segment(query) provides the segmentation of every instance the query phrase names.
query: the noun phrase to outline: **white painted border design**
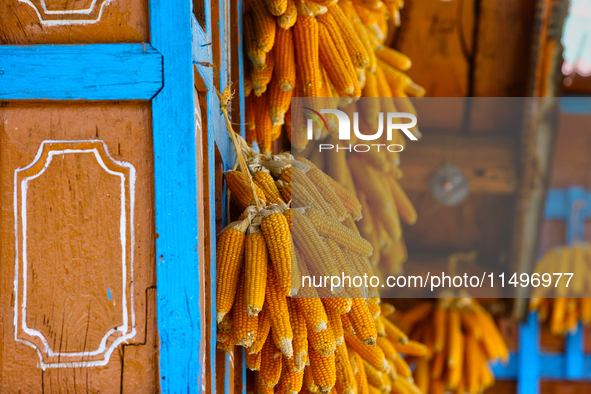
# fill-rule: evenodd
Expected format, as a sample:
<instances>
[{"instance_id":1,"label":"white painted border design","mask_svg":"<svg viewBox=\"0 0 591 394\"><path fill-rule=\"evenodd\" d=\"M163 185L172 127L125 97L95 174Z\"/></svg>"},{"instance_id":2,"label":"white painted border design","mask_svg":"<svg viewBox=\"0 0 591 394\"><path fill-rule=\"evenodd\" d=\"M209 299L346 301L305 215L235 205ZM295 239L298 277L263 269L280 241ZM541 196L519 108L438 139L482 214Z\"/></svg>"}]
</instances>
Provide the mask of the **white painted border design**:
<instances>
[{"instance_id":1,"label":"white painted border design","mask_svg":"<svg viewBox=\"0 0 591 394\"><path fill-rule=\"evenodd\" d=\"M89 15L93 12L98 0L93 0L91 5L88 9L55 11L56 10L48 10L46 5L45 0L41 0L42 13L30 0L19 0L19 1L27 4L33 8L38 16L41 23L45 25L63 25L86 24L92 24L98 22L102 17L103 12L105 8L112 0L106 0L101 4L98 16L94 19L70 19L48 20L43 19L43 15Z\"/></svg>"},{"instance_id":2,"label":"white painted border design","mask_svg":"<svg viewBox=\"0 0 591 394\"><path fill-rule=\"evenodd\" d=\"M111 355L118 345L134 337L136 333L134 305L133 271L135 239L134 224L135 190L135 167L130 163L118 161L112 158L105 143L99 140L61 141L47 140L42 142L33 162L26 167L15 170L14 199L16 252L15 265L15 313L14 320L16 341L27 345L35 349L40 359L40 367L44 370L48 368L66 368L99 366L108 364ZM27 327L26 322L27 270L26 242L27 238L26 230L27 196L28 181L36 178L43 174L51 163L53 156L72 153L92 153L101 167L108 173L121 177L121 208L120 231L122 250L122 279L123 283L122 294L123 325L107 332L100 342L99 348L93 351L64 353L53 351L48 342L41 332ZM102 144L105 153L112 162L129 169L130 217L130 271L131 275L130 284L131 304L130 308L131 322L131 331L129 328L127 298L127 235L126 200L125 196L126 188L125 174L112 171L106 166L97 149L75 149L49 150L47 159L42 170L38 173L22 180L20 185L21 197L20 215L22 222L23 297L21 309L21 329L29 335L39 337L44 346L44 352L50 357L78 357L93 356L104 354L104 360L72 362L44 363L42 352L36 345L25 339L18 338L19 303L18 299L19 273L19 254L20 250L18 224L19 217L18 196L19 187L18 182L18 174L30 168L40 160L46 144L52 143L77 145L83 143ZM124 333L106 348L106 343L110 335L116 332Z\"/></svg>"}]
</instances>

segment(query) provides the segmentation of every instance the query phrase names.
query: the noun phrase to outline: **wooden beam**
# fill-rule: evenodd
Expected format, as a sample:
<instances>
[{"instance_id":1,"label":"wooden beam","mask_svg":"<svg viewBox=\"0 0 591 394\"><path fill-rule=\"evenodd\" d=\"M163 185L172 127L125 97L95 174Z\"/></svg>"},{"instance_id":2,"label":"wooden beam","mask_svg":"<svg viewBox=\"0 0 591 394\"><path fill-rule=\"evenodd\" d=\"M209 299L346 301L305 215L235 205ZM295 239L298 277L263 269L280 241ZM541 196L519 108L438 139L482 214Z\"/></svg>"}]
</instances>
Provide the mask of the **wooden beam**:
<instances>
[{"instance_id":1,"label":"wooden beam","mask_svg":"<svg viewBox=\"0 0 591 394\"><path fill-rule=\"evenodd\" d=\"M204 377L206 370L211 367L205 363L205 345L202 341L207 315L212 313L201 308L203 293L203 283L199 280L203 261L198 257L204 236L199 231L198 209L201 184L197 178L197 151L195 109L192 34L191 20L192 4L190 0L150 0L150 20L152 45L163 55L165 85L152 102L154 158L155 205L157 280L157 312L160 346L160 379L162 393L199 393L203 391Z\"/></svg>"},{"instance_id":2,"label":"wooden beam","mask_svg":"<svg viewBox=\"0 0 591 394\"><path fill-rule=\"evenodd\" d=\"M16 46L0 46L0 99L11 100L149 100L163 87L163 62L162 55L148 43L131 44L54 45Z\"/></svg>"},{"instance_id":3,"label":"wooden beam","mask_svg":"<svg viewBox=\"0 0 591 394\"><path fill-rule=\"evenodd\" d=\"M408 143L406 148L401 154L401 159L404 176L400 182L405 191L426 191L430 180L437 169L448 160L460 167L468 179L471 193L481 193L506 195L515 193L517 185L517 138L510 136L475 135L438 135L433 132L425 132L423 138L417 142Z\"/></svg>"},{"instance_id":4,"label":"wooden beam","mask_svg":"<svg viewBox=\"0 0 591 394\"><path fill-rule=\"evenodd\" d=\"M518 191L513 232L513 243L510 256L510 263L516 272L531 272L536 260L546 192L549 179L553 142L557 128L558 100L552 97L557 94L560 78L560 62L561 54L560 39L568 5L568 0L536 0L536 19L534 29L534 34L527 95L535 98L527 101L521 143L520 162L521 183ZM527 310L527 293L530 289L520 289L521 293L514 304L513 315L523 319Z\"/></svg>"}]
</instances>

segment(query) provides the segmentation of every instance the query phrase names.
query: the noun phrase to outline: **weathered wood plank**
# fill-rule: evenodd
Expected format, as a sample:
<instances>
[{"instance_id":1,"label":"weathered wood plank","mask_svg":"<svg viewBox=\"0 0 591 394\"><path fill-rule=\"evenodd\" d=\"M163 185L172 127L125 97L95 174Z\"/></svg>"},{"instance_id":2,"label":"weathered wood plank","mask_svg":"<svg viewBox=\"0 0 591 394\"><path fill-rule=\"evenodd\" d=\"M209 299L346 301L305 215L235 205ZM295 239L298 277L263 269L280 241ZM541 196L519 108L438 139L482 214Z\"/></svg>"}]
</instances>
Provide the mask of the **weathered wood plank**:
<instances>
[{"instance_id":1,"label":"weathered wood plank","mask_svg":"<svg viewBox=\"0 0 591 394\"><path fill-rule=\"evenodd\" d=\"M146 289L155 285L154 224L152 141L150 130L151 119L149 103L119 103L115 105L91 103L44 103L20 102L16 103L4 103L0 111L0 183L0 221L7 224L0 229L0 251L2 262L14 262L16 247L14 231L14 171L32 162L42 141L47 140L103 140L115 160L131 163L136 169L134 276L134 305L137 335L128 343L144 342L146 322ZM15 264L0 264L0 313L3 333L0 348L0 392L16 392L37 393L44 389L48 392L66 392L68 387L83 391L88 387L90 392L119 392L122 360L119 355L120 348L115 350L106 366L87 368L47 368L41 381L42 373L39 356L33 348L15 341L14 322L14 292ZM87 343L96 343L95 322L110 321L104 317L109 313L108 304L114 300L116 286L121 283L121 261L107 258L96 263L74 267L65 254L61 262L55 257L45 262L48 268L68 267L69 272L59 278L68 282L68 288L59 288L59 284L54 284L54 294L51 298L57 300L60 296L77 295L92 300L92 310L97 312L90 326ZM61 335L53 335L57 345L62 344L62 349L84 348L85 331L80 334L70 328L76 324L66 326ZM88 229L84 235L73 230L68 238L61 239L61 248L65 249L75 244L75 239L81 237L85 240L82 249L96 247L97 238ZM42 281L43 267L37 267L35 280L30 276L30 284L38 284L48 291L51 285ZM46 255L41 255L37 249L33 251L41 259L56 253L45 244L42 250ZM109 289L94 291L95 284L113 283L109 302ZM72 209L86 207L85 201L79 201L77 195L69 205ZM66 321L79 312L75 307L65 313ZM52 201L33 199L34 205L39 207ZM129 361L148 365L149 359L136 360L129 356ZM87 212L86 220L101 220ZM51 185L47 189L58 193L57 185ZM51 210L57 212L60 203L56 201ZM36 323L43 325L43 319L40 315ZM29 219L29 226L40 226ZM96 283L88 283L89 275ZM103 186L107 187L109 183L102 179ZM113 265L119 265L119 270L113 269ZM48 391L50 382L54 391ZM89 172L98 180L97 174ZM79 191L73 184L73 190Z\"/></svg>"},{"instance_id":2,"label":"weathered wood plank","mask_svg":"<svg viewBox=\"0 0 591 394\"><path fill-rule=\"evenodd\" d=\"M162 57L149 43L142 44L49 45L33 46L0 46L0 99L13 100L43 99L58 100L150 100L163 86Z\"/></svg>"},{"instance_id":3,"label":"weathered wood plank","mask_svg":"<svg viewBox=\"0 0 591 394\"><path fill-rule=\"evenodd\" d=\"M477 38L473 72L473 95L477 97L521 97L526 96L527 76L527 68L531 54L529 50L531 46L534 21L532 17L535 5L535 0L507 0L502 2L492 1L480 1L480 12L478 18Z\"/></svg>"},{"instance_id":4,"label":"weathered wood plank","mask_svg":"<svg viewBox=\"0 0 591 394\"><path fill-rule=\"evenodd\" d=\"M61 44L116 43L148 42L149 38L148 11L148 0L75 0L44 0L48 10L54 13L44 12L41 0L31 0L25 1L11 0L0 2L0 45Z\"/></svg>"},{"instance_id":5,"label":"weathered wood plank","mask_svg":"<svg viewBox=\"0 0 591 394\"><path fill-rule=\"evenodd\" d=\"M160 338L160 364L161 388L163 393L197 392L201 390L205 365L203 365L204 345L201 340L205 322L205 311L200 309L202 302L201 284L199 280L201 262L198 256L202 234L198 231L198 196L200 184L197 179L195 112L191 17L192 5L191 0L151 0L150 5L150 14L152 45L164 56L164 72L165 86L152 102L155 168L157 252L158 325Z\"/></svg>"},{"instance_id":6,"label":"weathered wood plank","mask_svg":"<svg viewBox=\"0 0 591 394\"><path fill-rule=\"evenodd\" d=\"M469 86L470 54L472 47L472 40L474 20L474 0L444 2L439 0L418 0L405 3L405 7L402 12L402 22L395 43L395 47L410 58L413 64L407 74L416 82L425 88L428 96L441 97L466 97L469 93Z\"/></svg>"},{"instance_id":7,"label":"weathered wood plank","mask_svg":"<svg viewBox=\"0 0 591 394\"><path fill-rule=\"evenodd\" d=\"M124 346L123 357L123 367L121 385L121 392L124 394L130 393L155 394L159 392L160 384L158 366L158 349L159 345L156 316L157 310L157 292L155 286L146 290L147 310L146 331L145 342L142 344Z\"/></svg>"}]
</instances>

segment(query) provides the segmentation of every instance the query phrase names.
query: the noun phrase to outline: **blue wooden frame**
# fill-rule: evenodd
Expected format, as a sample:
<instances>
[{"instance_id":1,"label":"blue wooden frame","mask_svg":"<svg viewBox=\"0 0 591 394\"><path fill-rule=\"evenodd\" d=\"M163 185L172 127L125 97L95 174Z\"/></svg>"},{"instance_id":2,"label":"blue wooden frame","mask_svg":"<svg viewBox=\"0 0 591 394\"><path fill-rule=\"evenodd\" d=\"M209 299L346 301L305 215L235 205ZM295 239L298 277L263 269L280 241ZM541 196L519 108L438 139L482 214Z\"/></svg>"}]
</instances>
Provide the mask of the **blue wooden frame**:
<instances>
[{"instance_id":1,"label":"blue wooden frame","mask_svg":"<svg viewBox=\"0 0 591 394\"><path fill-rule=\"evenodd\" d=\"M135 44L54 45L14 46L3 46L0 51L0 99L20 100L33 99L66 100L150 100L155 96L163 85L162 56L149 43Z\"/></svg>"},{"instance_id":2,"label":"blue wooden frame","mask_svg":"<svg viewBox=\"0 0 591 394\"><path fill-rule=\"evenodd\" d=\"M207 135L210 191L209 200L215 202L215 147L221 153L225 170L232 164L235 154L226 132L214 83L214 69L212 65L212 40L211 1L205 0L206 27L204 31L194 18L191 0L150 0L150 29L151 43L123 44L0 46L0 99L5 100L152 100L155 181L158 326L160 341L160 378L162 393L190 393L215 390L216 340L215 309L215 285L212 290L211 311L202 310L204 292L199 277L201 271L198 250L203 247L203 234L199 234L197 189L202 186L197 178L196 141L194 71L198 71L207 88ZM219 39L221 49L221 65L217 65L222 88L228 83L228 36L230 22L224 1L219 1ZM205 347L202 342L206 313L212 316L209 365L203 365ZM216 283L215 258L215 236L210 240L211 282ZM211 235L215 234L215 204L209 204L211 222L209 229ZM244 117L243 79L241 75L238 100ZM205 388L203 378L206 367L212 370L212 381ZM230 364L227 356L225 389L227 393L233 383L228 380ZM243 3L238 0L239 10Z\"/></svg>"},{"instance_id":3,"label":"blue wooden frame","mask_svg":"<svg viewBox=\"0 0 591 394\"><path fill-rule=\"evenodd\" d=\"M580 322L575 332L567 334L564 354L542 352L540 345L540 325L537 312L529 314L527 321L519 325L519 349L515 352L511 352L509 361L507 365L497 364L493 365L493 372L498 380L517 380L517 394L538 394L540 389L540 379L573 380L591 380L591 356L583 353L584 345L583 328ZM566 232L566 243L570 245L584 239L584 223L586 219L591 218L591 192L579 187L571 187L567 189L550 189L547 196L544 217L548 219L558 219L567 221Z\"/></svg>"}]
</instances>

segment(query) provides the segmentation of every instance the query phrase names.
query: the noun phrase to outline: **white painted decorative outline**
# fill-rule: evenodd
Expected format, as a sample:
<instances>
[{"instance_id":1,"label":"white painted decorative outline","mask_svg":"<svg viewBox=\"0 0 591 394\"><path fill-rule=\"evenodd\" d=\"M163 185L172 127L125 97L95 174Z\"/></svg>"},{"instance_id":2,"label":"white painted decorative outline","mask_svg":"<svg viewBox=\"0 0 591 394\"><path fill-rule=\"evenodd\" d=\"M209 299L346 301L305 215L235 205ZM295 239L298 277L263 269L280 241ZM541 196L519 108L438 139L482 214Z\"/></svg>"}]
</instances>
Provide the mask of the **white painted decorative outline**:
<instances>
[{"instance_id":1,"label":"white painted decorative outline","mask_svg":"<svg viewBox=\"0 0 591 394\"><path fill-rule=\"evenodd\" d=\"M16 341L27 345L35 349L40 359L40 367L44 370L48 368L70 368L99 366L107 364L113 351L122 343L126 343L136 335L134 303L134 276L133 271L135 239L134 224L135 190L135 169L132 164L116 160L111 157L105 142L97 140L62 141L47 140L42 142L33 162L26 167L15 170L14 198L16 251L15 255L15 313L14 320ZM53 351L47 340L41 332L27 327L26 320L27 272L26 245L26 200L28 181L37 178L45 172L52 160L53 156L73 153L92 153L101 167L108 173L121 177L121 211L120 228L122 251L122 306L123 322L122 326L109 330L102 339L97 350L92 351L63 353ZM78 357L82 358L87 357L97 358L103 354L104 358L85 361L61 362L45 362L41 350L31 341L18 337L21 331L30 336L39 338L43 344L45 354L49 357ZM37 165L47 148L47 156L43 169L37 173L21 180L19 189L19 174ZM113 171L107 167L100 153L104 154L113 163L127 169L129 173L129 179L125 180L125 173ZM21 273L23 277L23 297L21 309L21 326L18 325L19 317L19 278ZM20 216L22 224L22 256L19 240L19 190L21 203ZM126 185L128 183L129 199L129 230L127 226ZM107 342L111 334L121 333L107 348ZM129 255L127 257L127 233L128 229L130 234ZM130 307L128 311L127 287L129 281ZM74 147L88 144L93 148L79 149ZM22 274L19 269L19 262L22 258ZM51 145L55 145L61 149L53 150ZM130 272L129 280L127 276L128 268ZM126 265L129 256L129 267ZM68 144L71 148L65 148ZM131 319L131 331L129 325Z\"/></svg>"},{"instance_id":2,"label":"white painted decorative outline","mask_svg":"<svg viewBox=\"0 0 591 394\"><path fill-rule=\"evenodd\" d=\"M33 8L38 16L41 23L45 25L57 25L92 24L98 22L102 17L104 9L113 0L104 0L101 4L96 18L84 19L46 19L46 17L58 16L59 15L68 16L66 15L90 16L95 10L96 5L99 0L93 0L89 8L77 10L65 10L59 11L47 9L46 0L40 0L41 10L30 0L18 0L21 2L27 4Z\"/></svg>"}]
</instances>

